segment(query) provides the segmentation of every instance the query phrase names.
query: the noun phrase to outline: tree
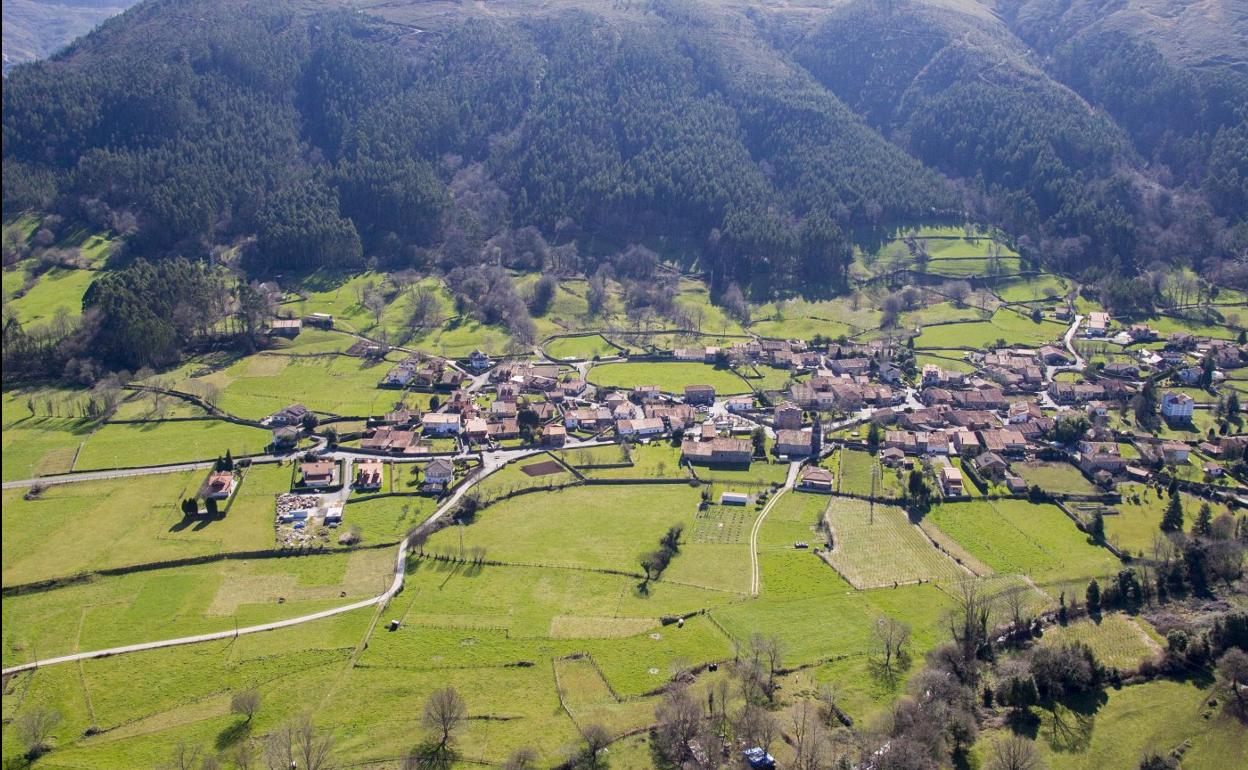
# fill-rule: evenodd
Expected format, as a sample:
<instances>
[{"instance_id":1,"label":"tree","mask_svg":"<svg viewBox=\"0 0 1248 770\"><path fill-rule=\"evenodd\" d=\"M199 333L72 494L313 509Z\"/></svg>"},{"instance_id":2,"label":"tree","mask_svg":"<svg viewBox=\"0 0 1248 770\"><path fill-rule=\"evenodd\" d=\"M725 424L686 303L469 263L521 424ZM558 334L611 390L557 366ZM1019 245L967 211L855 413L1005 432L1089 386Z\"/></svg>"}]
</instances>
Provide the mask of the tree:
<instances>
[{"instance_id":1,"label":"tree","mask_svg":"<svg viewBox=\"0 0 1248 770\"><path fill-rule=\"evenodd\" d=\"M503 770L534 770L538 762L538 753L532 747L522 747L512 752L504 763Z\"/></svg>"},{"instance_id":2,"label":"tree","mask_svg":"<svg viewBox=\"0 0 1248 770\"><path fill-rule=\"evenodd\" d=\"M792 713L790 736L794 751L793 766L796 770L822 770L828 766L828 752L829 746L825 724L818 718L817 708L808 700L802 700Z\"/></svg>"},{"instance_id":3,"label":"tree","mask_svg":"<svg viewBox=\"0 0 1248 770\"><path fill-rule=\"evenodd\" d=\"M1242 717L1248 717L1248 653L1241 649L1233 647L1229 649L1218 659L1217 666L1218 675L1226 682L1234 698L1236 711Z\"/></svg>"},{"instance_id":4,"label":"tree","mask_svg":"<svg viewBox=\"0 0 1248 770\"><path fill-rule=\"evenodd\" d=\"M585 767L591 770L595 770L603 765L601 755L603 751L611 743L611 734L605 726L597 723L591 723L581 729L581 738L584 743L583 758Z\"/></svg>"},{"instance_id":5,"label":"tree","mask_svg":"<svg viewBox=\"0 0 1248 770\"><path fill-rule=\"evenodd\" d=\"M1101 610L1101 593L1098 582L1093 578L1089 583L1086 590L1086 606L1090 615L1095 616L1099 615Z\"/></svg>"},{"instance_id":6,"label":"tree","mask_svg":"<svg viewBox=\"0 0 1248 770\"><path fill-rule=\"evenodd\" d=\"M877 618L873 626L873 633L882 650L885 668L890 669L894 658L901 659L909 642L911 631L908 625L890 616L885 615Z\"/></svg>"},{"instance_id":7,"label":"tree","mask_svg":"<svg viewBox=\"0 0 1248 770\"><path fill-rule=\"evenodd\" d=\"M1212 510L1208 502L1202 502L1193 529L1195 533L1206 538L1212 534Z\"/></svg>"},{"instance_id":8,"label":"tree","mask_svg":"<svg viewBox=\"0 0 1248 770\"><path fill-rule=\"evenodd\" d=\"M328 770L332 767L333 735L316 728L310 716L305 715L269 734L265 742L263 753L266 765L272 770L284 770L288 768L296 767L300 770Z\"/></svg>"},{"instance_id":9,"label":"tree","mask_svg":"<svg viewBox=\"0 0 1248 770\"><path fill-rule=\"evenodd\" d=\"M52 736L53 732L61 722L61 714L56 710L41 706L37 706L22 713L14 720L17 738L26 749L27 758L34 759L46 752L49 748L49 740Z\"/></svg>"},{"instance_id":10,"label":"tree","mask_svg":"<svg viewBox=\"0 0 1248 770\"><path fill-rule=\"evenodd\" d=\"M656 747L667 760L678 765L690 758L691 754L690 744L697 736L702 723L703 713L701 706L688 692L685 687L681 686L668 691L661 702L655 707L655 725L654 738Z\"/></svg>"},{"instance_id":11,"label":"tree","mask_svg":"<svg viewBox=\"0 0 1248 770\"><path fill-rule=\"evenodd\" d=\"M254 689L248 689L236 693L232 696L231 703L231 713L238 714L244 716L246 721L250 724L261 703L261 697L258 691Z\"/></svg>"},{"instance_id":12,"label":"tree","mask_svg":"<svg viewBox=\"0 0 1248 770\"><path fill-rule=\"evenodd\" d=\"M436 742L436 751L444 754L467 715L467 705L454 687L447 686L432 693L426 701L421 722L431 735L431 741Z\"/></svg>"},{"instance_id":13,"label":"tree","mask_svg":"<svg viewBox=\"0 0 1248 770\"><path fill-rule=\"evenodd\" d=\"M1033 741L1019 735L1011 734L996 740L993 744L987 770L1041 770L1046 766L1037 751Z\"/></svg>"},{"instance_id":14,"label":"tree","mask_svg":"<svg viewBox=\"0 0 1248 770\"><path fill-rule=\"evenodd\" d=\"M1161 531L1169 533L1178 532L1182 531L1184 516L1180 495L1176 489L1171 492L1171 496L1164 513L1160 525Z\"/></svg>"},{"instance_id":15,"label":"tree","mask_svg":"<svg viewBox=\"0 0 1248 770\"><path fill-rule=\"evenodd\" d=\"M751 747L759 747L767 751L777 736L778 726L773 715L760 705L747 702L742 708L734 721L734 735L745 745Z\"/></svg>"},{"instance_id":16,"label":"tree","mask_svg":"<svg viewBox=\"0 0 1248 770\"><path fill-rule=\"evenodd\" d=\"M210 517L216 517L218 514L218 504L216 498L212 497L207 497L205 500L205 506L206 514Z\"/></svg>"},{"instance_id":17,"label":"tree","mask_svg":"<svg viewBox=\"0 0 1248 770\"><path fill-rule=\"evenodd\" d=\"M764 429L760 426L755 428L751 435L753 450L754 457L760 457L766 455L766 434Z\"/></svg>"},{"instance_id":18,"label":"tree","mask_svg":"<svg viewBox=\"0 0 1248 770\"><path fill-rule=\"evenodd\" d=\"M881 438L881 430L878 423L872 421L868 427L867 438L867 447L869 452L873 454L878 451Z\"/></svg>"}]
</instances>

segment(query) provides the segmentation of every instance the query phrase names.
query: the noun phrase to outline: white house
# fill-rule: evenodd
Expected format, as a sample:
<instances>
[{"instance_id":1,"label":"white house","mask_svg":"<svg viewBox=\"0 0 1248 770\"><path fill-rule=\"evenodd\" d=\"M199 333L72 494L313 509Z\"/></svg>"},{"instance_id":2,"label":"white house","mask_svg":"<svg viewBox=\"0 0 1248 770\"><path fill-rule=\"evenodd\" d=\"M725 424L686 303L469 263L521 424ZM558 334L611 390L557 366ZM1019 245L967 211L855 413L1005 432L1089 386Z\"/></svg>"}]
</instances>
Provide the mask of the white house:
<instances>
[{"instance_id":1,"label":"white house","mask_svg":"<svg viewBox=\"0 0 1248 770\"><path fill-rule=\"evenodd\" d=\"M421 417L422 429L428 433L438 435L451 435L459 433L461 425L459 414L429 412Z\"/></svg>"},{"instance_id":2,"label":"white house","mask_svg":"<svg viewBox=\"0 0 1248 770\"><path fill-rule=\"evenodd\" d=\"M1170 420L1189 420L1193 417L1195 402L1191 397L1184 393L1168 392L1163 395L1161 403L1161 410L1164 417Z\"/></svg>"}]
</instances>

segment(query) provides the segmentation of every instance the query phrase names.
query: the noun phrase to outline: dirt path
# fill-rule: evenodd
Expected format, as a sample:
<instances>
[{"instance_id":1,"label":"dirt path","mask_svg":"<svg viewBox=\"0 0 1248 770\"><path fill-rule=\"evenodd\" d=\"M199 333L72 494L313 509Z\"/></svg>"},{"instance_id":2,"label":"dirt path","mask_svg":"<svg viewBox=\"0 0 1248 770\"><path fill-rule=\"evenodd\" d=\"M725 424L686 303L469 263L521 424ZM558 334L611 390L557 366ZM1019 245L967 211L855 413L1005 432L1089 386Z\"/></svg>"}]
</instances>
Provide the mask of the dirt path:
<instances>
[{"instance_id":1,"label":"dirt path","mask_svg":"<svg viewBox=\"0 0 1248 770\"><path fill-rule=\"evenodd\" d=\"M778 500L787 492L795 487L797 475L801 466L801 462L793 462L789 464L789 469L785 484L782 488L772 495L755 521L750 534L751 580L751 595L757 598L761 589L761 573L758 556L758 535L765 519Z\"/></svg>"}]
</instances>

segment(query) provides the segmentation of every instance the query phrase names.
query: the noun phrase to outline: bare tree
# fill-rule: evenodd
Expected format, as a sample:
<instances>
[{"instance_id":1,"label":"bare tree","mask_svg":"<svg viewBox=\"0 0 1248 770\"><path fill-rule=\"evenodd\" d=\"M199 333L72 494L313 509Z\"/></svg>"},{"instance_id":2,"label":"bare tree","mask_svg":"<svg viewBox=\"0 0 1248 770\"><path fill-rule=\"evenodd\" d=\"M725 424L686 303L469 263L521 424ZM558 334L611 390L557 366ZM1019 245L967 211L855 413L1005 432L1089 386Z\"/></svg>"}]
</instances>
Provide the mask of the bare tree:
<instances>
[{"instance_id":1,"label":"bare tree","mask_svg":"<svg viewBox=\"0 0 1248 770\"><path fill-rule=\"evenodd\" d=\"M793 767L797 770L822 770L829 766L830 748L825 727L818 715L818 709L812 705L810 701L803 700L793 712L790 736L794 752Z\"/></svg>"},{"instance_id":2,"label":"bare tree","mask_svg":"<svg viewBox=\"0 0 1248 770\"><path fill-rule=\"evenodd\" d=\"M979 586L972 581L963 581L959 595L955 597L956 607L949 619L950 632L959 654L959 667L957 673L965 683L974 684L978 678L977 654L987 639L989 617L991 613L991 600L981 592Z\"/></svg>"},{"instance_id":3,"label":"bare tree","mask_svg":"<svg viewBox=\"0 0 1248 770\"><path fill-rule=\"evenodd\" d=\"M1045 766L1036 749L1033 741L1018 735L1010 734L993 742L991 756L986 770L1042 770Z\"/></svg>"},{"instance_id":4,"label":"bare tree","mask_svg":"<svg viewBox=\"0 0 1248 770\"><path fill-rule=\"evenodd\" d=\"M455 733L462 724L467 715L467 705L455 688L449 686L433 692L426 701L422 719L424 726L431 734L431 740L436 742L436 752L444 752L452 741Z\"/></svg>"},{"instance_id":5,"label":"bare tree","mask_svg":"<svg viewBox=\"0 0 1248 770\"><path fill-rule=\"evenodd\" d=\"M261 697L258 691L254 689L247 689L234 694L231 700L231 713L238 714L244 716L247 722L250 723L261 704Z\"/></svg>"},{"instance_id":6,"label":"bare tree","mask_svg":"<svg viewBox=\"0 0 1248 770\"><path fill-rule=\"evenodd\" d=\"M309 716L304 716L293 723L284 726L268 736L264 749L264 758L269 770L287 770L292 767L297 767L301 770L327 770L331 769L333 741L332 735L318 730Z\"/></svg>"},{"instance_id":7,"label":"bare tree","mask_svg":"<svg viewBox=\"0 0 1248 770\"><path fill-rule=\"evenodd\" d=\"M170 760L163 766L171 770L199 770L200 766L201 748L197 746L191 746L181 740L174 749Z\"/></svg>"},{"instance_id":8,"label":"bare tree","mask_svg":"<svg viewBox=\"0 0 1248 770\"><path fill-rule=\"evenodd\" d=\"M748 746L757 746L767 751L775 740L778 730L778 726L774 717L765 709L757 704L751 703L746 703L738 714L735 723L735 735Z\"/></svg>"},{"instance_id":9,"label":"bare tree","mask_svg":"<svg viewBox=\"0 0 1248 770\"><path fill-rule=\"evenodd\" d=\"M534 770L538 761L538 755L536 751L529 747L521 747L513 752L504 763L503 770Z\"/></svg>"},{"instance_id":10,"label":"bare tree","mask_svg":"<svg viewBox=\"0 0 1248 770\"><path fill-rule=\"evenodd\" d=\"M252 770L257 767L257 751L253 743L245 740L241 740L235 745L229 754L229 758L235 770Z\"/></svg>"},{"instance_id":11,"label":"bare tree","mask_svg":"<svg viewBox=\"0 0 1248 770\"><path fill-rule=\"evenodd\" d=\"M677 687L668 692L655 710L655 739L657 747L664 757L673 763L679 764L690 758L691 754L690 744L698 735L703 719L703 712L699 703L692 698L685 687Z\"/></svg>"},{"instance_id":12,"label":"bare tree","mask_svg":"<svg viewBox=\"0 0 1248 770\"><path fill-rule=\"evenodd\" d=\"M601 763L601 753L610 743L612 739L610 733L604 725L593 723L581 728L581 736L584 743L584 757L586 766L591 769L598 768Z\"/></svg>"},{"instance_id":13,"label":"bare tree","mask_svg":"<svg viewBox=\"0 0 1248 770\"><path fill-rule=\"evenodd\" d=\"M876 621L873 627L873 634L882 647L885 668L891 668L894 658L900 658L909 642L911 630L908 625L889 616L880 616Z\"/></svg>"},{"instance_id":14,"label":"bare tree","mask_svg":"<svg viewBox=\"0 0 1248 770\"><path fill-rule=\"evenodd\" d=\"M58 711L40 706L24 712L16 718L15 725L18 739L25 748L27 757L33 758L39 756L49 749L49 741L54 731L61 721L61 715Z\"/></svg>"}]
</instances>

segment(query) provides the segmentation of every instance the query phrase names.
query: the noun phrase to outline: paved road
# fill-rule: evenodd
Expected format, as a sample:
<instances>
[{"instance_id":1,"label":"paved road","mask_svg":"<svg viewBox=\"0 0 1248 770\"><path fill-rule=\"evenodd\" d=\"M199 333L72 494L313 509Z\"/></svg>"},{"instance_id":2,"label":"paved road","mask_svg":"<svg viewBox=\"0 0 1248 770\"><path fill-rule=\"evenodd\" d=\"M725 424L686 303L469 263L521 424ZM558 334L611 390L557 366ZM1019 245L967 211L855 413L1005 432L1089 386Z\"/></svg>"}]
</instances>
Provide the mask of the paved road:
<instances>
[{"instance_id":1,"label":"paved road","mask_svg":"<svg viewBox=\"0 0 1248 770\"><path fill-rule=\"evenodd\" d=\"M77 653L40 660L3 669L4 676L45 666L82 660L109 657L117 655L154 649L192 644L275 630L313 621L371 606L386 604L403 588L406 571L406 563L411 544L410 539L406 538L399 544L392 583L384 592L374 597L314 613L284 620L219 632L174 638ZM437 521L451 511L468 491L487 476L511 462L546 450L537 448L487 452L482 455L482 469L469 482L462 485L442 502L427 522ZM600 445L613 442L584 441L568 443L569 448ZM197 467L205 464L191 464Z\"/></svg>"},{"instance_id":2,"label":"paved road","mask_svg":"<svg viewBox=\"0 0 1248 770\"><path fill-rule=\"evenodd\" d=\"M95 481L167 473L175 473L207 469L214 465L216 461L210 460L175 465L127 469L104 470L52 475L30 479L16 480L3 482L3 489L25 488L36 485L53 485L85 481ZM269 462L274 461L266 458L257 458L252 462Z\"/></svg>"},{"instance_id":3,"label":"paved road","mask_svg":"<svg viewBox=\"0 0 1248 770\"><path fill-rule=\"evenodd\" d=\"M791 462L784 486L771 496L753 525L750 536L751 576L751 595L757 598L761 589L761 572L758 557L758 535L764 520L776 503L784 493L794 488L801 465L801 462Z\"/></svg>"}]
</instances>

